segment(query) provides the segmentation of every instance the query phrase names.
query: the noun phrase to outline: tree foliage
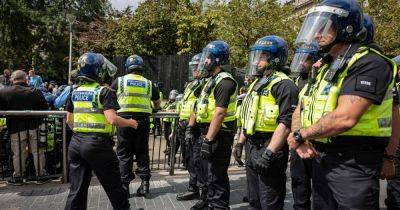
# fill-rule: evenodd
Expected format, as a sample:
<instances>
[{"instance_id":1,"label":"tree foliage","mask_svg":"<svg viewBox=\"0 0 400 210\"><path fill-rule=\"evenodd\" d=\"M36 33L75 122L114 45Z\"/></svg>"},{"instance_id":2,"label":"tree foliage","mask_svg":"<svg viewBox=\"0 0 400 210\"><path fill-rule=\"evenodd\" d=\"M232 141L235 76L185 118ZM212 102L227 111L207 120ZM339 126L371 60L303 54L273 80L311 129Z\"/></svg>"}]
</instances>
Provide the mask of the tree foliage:
<instances>
[{"instance_id":1,"label":"tree foliage","mask_svg":"<svg viewBox=\"0 0 400 210\"><path fill-rule=\"evenodd\" d=\"M361 2L364 6L363 10L370 15L373 19L376 29L375 40L382 48L384 53L392 57L400 55L400 3L396 0L363 0L359 2Z\"/></svg>"},{"instance_id":2,"label":"tree foliage","mask_svg":"<svg viewBox=\"0 0 400 210\"><path fill-rule=\"evenodd\" d=\"M100 17L105 15L109 5L106 0L96 0L92 1L76 0L3 0L0 4L0 68L25 69L33 68L39 71L45 79L49 78L61 80L67 76L61 72L67 72L68 66L67 58L68 54L68 24L65 17L67 13L72 13L76 15L78 23L87 22L91 21L96 17Z\"/></svg>"}]
</instances>

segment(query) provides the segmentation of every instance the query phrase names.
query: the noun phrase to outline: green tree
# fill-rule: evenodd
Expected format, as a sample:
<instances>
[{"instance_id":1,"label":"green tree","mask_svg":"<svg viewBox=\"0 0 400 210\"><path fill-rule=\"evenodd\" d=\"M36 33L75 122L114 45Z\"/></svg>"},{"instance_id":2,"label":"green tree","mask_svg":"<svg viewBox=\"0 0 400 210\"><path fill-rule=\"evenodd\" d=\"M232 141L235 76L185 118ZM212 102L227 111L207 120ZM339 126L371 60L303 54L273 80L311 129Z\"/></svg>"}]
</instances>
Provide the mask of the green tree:
<instances>
[{"instance_id":1,"label":"green tree","mask_svg":"<svg viewBox=\"0 0 400 210\"><path fill-rule=\"evenodd\" d=\"M214 3L209 6L208 9L219 13L221 17L215 32L218 38L227 42L231 48L231 62L234 66L243 67L247 64L248 51L257 39L267 35L278 35L287 41L290 47L296 35L299 21L296 17L292 17L293 9L290 5L283 5L274 0L255 0L249 1L237 0L233 0L226 4Z\"/></svg>"},{"instance_id":2,"label":"green tree","mask_svg":"<svg viewBox=\"0 0 400 210\"><path fill-rule=\"evenodd\" d=\"M109 8L109 3L105 0L86 1L80 0L56 0L52 1L44 0L5 0L0 2L0 68L26 69L33 68L37 69L42 76L46 79L50 78L60 80L65 79L68 66L68 32L66 19L65 17L66 13L74 13L77 17L78 23L90 21L97 16L104 16Z\"/></svg>"},{"instance_id":3,"label":"green tree","mask_svg":"<svg viewBox=\"0 0 400 210\"><path fill-rule=\"evenodd\" d=\"M363 0L359 2L361 2L364 7L363 10L370 15L373 19L376 29L375 40L382 48L384 53L392 57L400 55L400 3L396 0Z\"/></svg>"}]
</instances>

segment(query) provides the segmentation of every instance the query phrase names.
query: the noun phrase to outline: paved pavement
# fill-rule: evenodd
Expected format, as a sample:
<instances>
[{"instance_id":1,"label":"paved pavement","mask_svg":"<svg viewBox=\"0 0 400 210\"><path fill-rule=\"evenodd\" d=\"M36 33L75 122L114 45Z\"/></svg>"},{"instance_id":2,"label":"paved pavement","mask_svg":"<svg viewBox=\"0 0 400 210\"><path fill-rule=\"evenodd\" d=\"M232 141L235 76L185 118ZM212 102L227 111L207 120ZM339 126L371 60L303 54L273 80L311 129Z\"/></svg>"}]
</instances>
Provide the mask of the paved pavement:
<instances>
[{"instance_id":1,"label":"paved pavement","mask_svg":"<svg viewBox=\"0 0 400 210\"><path fill-rule=\"evenodd\" d=\"M7 186L4 182L0 184L0 210L23 210L27 209L50 210L63 209L65 204L68 193L69 184L62 184L58 181L54 181L43 185L30 184L30 183L18 187L14 186ZM187 172L180 170L176 170L176 175L170 177L166 171L154 172L151 182L151 195L147 198L133 196L129 200L131 205L131 209L167 210L178 209L189 209L197 201L185 201L183 202L175 200L176 194L185 191L188 181ZM231 209L236 210L242 210L249 209L248 203L242 203L242 198L245 193L246 187L246 182L245 175L243 168L231 167L229 174L231 188L230 199ZM89 190L88 197L88 210L99 209L112 209L109 201L103 189L94 176ZM285 202L285 210L292 210L292 195L289 177L286 186L287 190ZM137 179L129 185L131 193L136 191L141 182ZM382 188L381 197L385 196ZM385 186L384 181L381 186ZM381 198L381 205L383 203Z\"/></svg>"},{"instance_id":2,"label":"paved pavement","mask_svg":"<svg viewBox=\"0 0 400 210\"><path fill-rule=\"evenodd\" d=\"M8 186L4 183L0 183L0 209L14 210L17 209L31 209L50 210L63 209L65 205L69 185L54 181L43 185L27 184L19 187L13 186ZM153 175L151 182L151 195L147 198L133 196L129 199L132 209L167 209L189 209L197 201L187 201L181 202L176 200L176 194L185 191L188 181L186 172L177 170L175 176L168 176L166 172L159 172ZM240 169L230 171L231 196L230 200L231 205L231 209L241 210L242 209L249 209L248 204L242 202L242 197L245 193L246 186L245 179L245 173ZM88 200L88 209L112 209L109 201L103 189L94 177L89 189ZM285 209L291 209L291 197L290 186L288 185L287 199L285 201ZM140 180L136 180L130 184L131 193L136 191L140 184Z\"/></svg>"}]
</instances>

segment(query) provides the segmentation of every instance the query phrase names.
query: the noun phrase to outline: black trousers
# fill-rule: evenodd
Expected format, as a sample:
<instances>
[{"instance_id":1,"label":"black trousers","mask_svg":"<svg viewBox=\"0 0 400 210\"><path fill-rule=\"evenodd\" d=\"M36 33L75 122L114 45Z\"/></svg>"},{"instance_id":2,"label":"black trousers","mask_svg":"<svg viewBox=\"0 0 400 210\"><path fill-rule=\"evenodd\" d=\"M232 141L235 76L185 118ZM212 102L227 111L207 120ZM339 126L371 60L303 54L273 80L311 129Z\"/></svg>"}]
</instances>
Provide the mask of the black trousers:
<instances>
[{"instance_id":1,"label":"black trousers","mask_svg":"<svg viewBox=\"0 0 400 210\"><path fill-rule=\"evenodd\" d=\"M149 145L149 133L150 127L148 118L142 118L138 120L138 128L136 129L128 127L119 127L117 132L118 142L117 153L119 161L119 165L121 173L122 182L127 183L131 182L135 177L133 170L133 155L137 156L136 157L137 168L135 172L142 180L146 181L150 180L151 175L150 170Z\"/></svg>"},{"instance_id":2,"label":"black trousers","mask_svg":"<svg viewBox=\"0 0 400 210\"><path fill-rule=\"evenodd\" d=\"M248 188L249 202L252 209L282 210L284 206L284 201L286 193L286 175L285 173L287 168L288 154L288 147L286 146L279 151L282 154L276 159L275 159L270 168L268 175L261 175L256 172L254 168L255 164L255 160L260 157L265 150L268 143L260 144L256 145L251 143L248 140L245 146L246 156L246 173L248 184Z\"/></svg>"},{"instance_id":3,"label":"black trousers","mask_svg":"<svg viewBox=\"0 0 400 210\"><path fill-rule=\"evenodd\" d=\"M171 133L171 124L173 123L169 122L163 122L164 124L164 137L167 142L167 148L170 148L169 136Z\"/></svg>"},{"instance_id":4,"label":"black trousers","mask_svg":"<svg viewBox=\"0 0 400 210\"><path fill-rule=\"evenodd\" d=\"M186 163L187 169L189 173L189 187L196 190L199 186L198 185L198 178L199 176L196 169L198 162L201 157L201 144L198 144L198 140L201 134L199 129L195 127L193 130L194 137L193 141L190 141L190 142L185 139L184 143L186 148L185 151L187 155L186 156Z\"/></svg>"},{"instance_id":5,"label":"black trousers","mask_svg":"<svg viewBox=\"0 0 400 210\"><path fill-rule=\"evenodd\" d=\"M388 196L386 200L387 209L390 210L396 210L400 209L400 146L399 146L396 153L395 160L395 176L392 180L388 180L387 191Z\"/></svg>"},{"instance_id":6,"label":"black trousers","mask_svg":"<svg viewBox=\"0 0 400 210\"><path fill-rule=\"evenodd\" d=\"M93 169L99 181L103 187L106 193L109 198L114 209L129 209L130 206L127 197L126 192L122 187L118 165L118 160L112 148L111 139L108 137L100 137L76 134L74 135L70 144L68 153L69 159L70 190L65 207L66 210L73 209L87 209L87 196Z\"/></svg>"},{"instance_id":7,"label":"black trousers","mask_svg":"<svg viewBox=\"0 0 400 210\"><path fill-rule=\"evenodd\" d=\"M206 189L208 172L207 170L208 166L208 162L207 160L203 160L201 156L201 149L202 141L200 138L200 136L196 136L193 148L193 160L195 175L196 173L197 184L200 189L204 190Z\"/></svg>"},{"instance_id":8,"label":"black trousers","mask_svg":"<svg viewBox=\"0 0 400 210\"><path fill-rule=\"evenodd\" d=\"M297 152L291 149L291 159L290 164L291 180L292 190L294 202L293 208L296 210L307 210L311 209L311 197L312 191L311 187L312 171L312 159L301 159Z\"/></svg>"},{"instance_id":9,"label":"black trousers","mask_svg":"<svg viewBox=\"0 0 400 210\"><path fill-rule=\"evenodd\" d=\"M313 202L314 209L324 209L328 210L332 209L350 209L354 210L359 209L379 209L379 177L382 164L383 153L384 147L375 147L372 145L364 145L360 144L352 146L346 146L333 148L322 144L316 144L316 149L319 155L313 159Z\"/></svg>"},{"instance_id":10,"label":"black trousers","mask_svg":"<svg viewBox=\"0 0 400 210\"><path fill-rule=\"evenodd\" d=\"M214 208L219 209L229 209L230 189L228 173L228 169L230 161L231 154L234 135L234 131L219 131L214 140L216 141L217 145L215 152L209 160L206 160L207 168L207 180L206 184L207 188L207 200L208 204Z\"/></svg>"}]
</instances>

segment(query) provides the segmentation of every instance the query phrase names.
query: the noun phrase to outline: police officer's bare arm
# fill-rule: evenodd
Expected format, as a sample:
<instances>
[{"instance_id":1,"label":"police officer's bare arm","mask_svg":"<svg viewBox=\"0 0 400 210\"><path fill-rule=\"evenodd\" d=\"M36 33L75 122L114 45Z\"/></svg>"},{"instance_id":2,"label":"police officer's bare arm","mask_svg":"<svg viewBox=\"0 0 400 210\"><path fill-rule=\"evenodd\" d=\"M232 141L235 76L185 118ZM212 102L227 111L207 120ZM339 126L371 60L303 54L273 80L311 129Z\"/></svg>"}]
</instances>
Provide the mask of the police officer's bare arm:
<instances>
[{"instance_id":1,"label":"police officer's bare arm","mask_svg":"<svg viewBox=\"0 0 400 210\"><path fill-rule=\"evenodd\" d=\"M113 109L109 109L104 111L104 114L108 122L113 125L121 127L128 127L137 128L138 124L136 120L132 119L125 119L117 115L115 110Z\"/></svg>"},{"instance_id":2,"label":"police officer's bare arm","mask_svg":"<svg viewBox=\"0 0 400 210\"><path fill-rule=\"evenodd\" d=\"M354 127L362 116L367 110L372 103L371 101L362 97L353 95L341 95L338 100L338 104L337 108L333 111L327 114L321 118L314 124L306 128L300 129L300 132L304 140L316 139L320 138L324 138L337 135L342 133ZM288 142L291 148L297 148L298 144L295 140L292 132L288 138Z\"/></svg>"},{"instance_id":3,"label":"police officer's bare arm","mask_svg":"<svg viewBox=\"0 0 400 210\"><path fill-rule=\"evenodd\" d=\"M104 114L106 118L109 123L120 127L128 127L137 128L138 124L136 120L130 119L126 119L119 117L113 109L109 109L104 111ZM73 128L73 123L74 119L73 117L73 113L69 112L67 112L67 123L72 130Z\"/></svg>"},{"instance_id":4,"label":"police officer's bare arm","mask_svg":"<svg viewBox=\"0 0 400 210\"><path fill-rule=\"evenodd\" d=\"M209 128L207 133L206 138L210 140L213 140L216 135L219 131L222 123L227 113L227 108L220 107L216 107L212 120L211 120Z\"/></svg>"},{"instance_id":5,"label":"police officer's bare arm","mask_svg":"<svg viewBox=\"0 0 400 210\"><path fill-rule=\"evenodd\" d=\"M291 130L294 131L298 130L303 127L301 126L300 109L300 105L297 105L296 109L295 110L292 115Z\"/></svg>"},{"instance_id":6,"label":"police officer's bare arm","mask_svg":"<svg viewBox=\"0 0 400 210\"><path fill-rule=\"evenodd\" d=\"M397 105L393 104L392 109L392 133L389 142L388 146L385 149L385 153L389 156L394 156L398 147L400 138L400 122L399 105ZM383 179L391 179L394 177L395 173L394 160L389 160L391 159L384 158L380 176Z\"/></svg>"},{"instance_id":7,"label":"police officer's bare arm","mask_svg":"<svg viewBox=\"0 0 400 210\"><path fill-rule=\"evenodd\" d=\"M278 152L285 144L286 142L286 140L291 130L284 125L283 123L279 123L274 132L270 142L267 147L270 150L274 153Z\"/></svg>"}]
</instances>

